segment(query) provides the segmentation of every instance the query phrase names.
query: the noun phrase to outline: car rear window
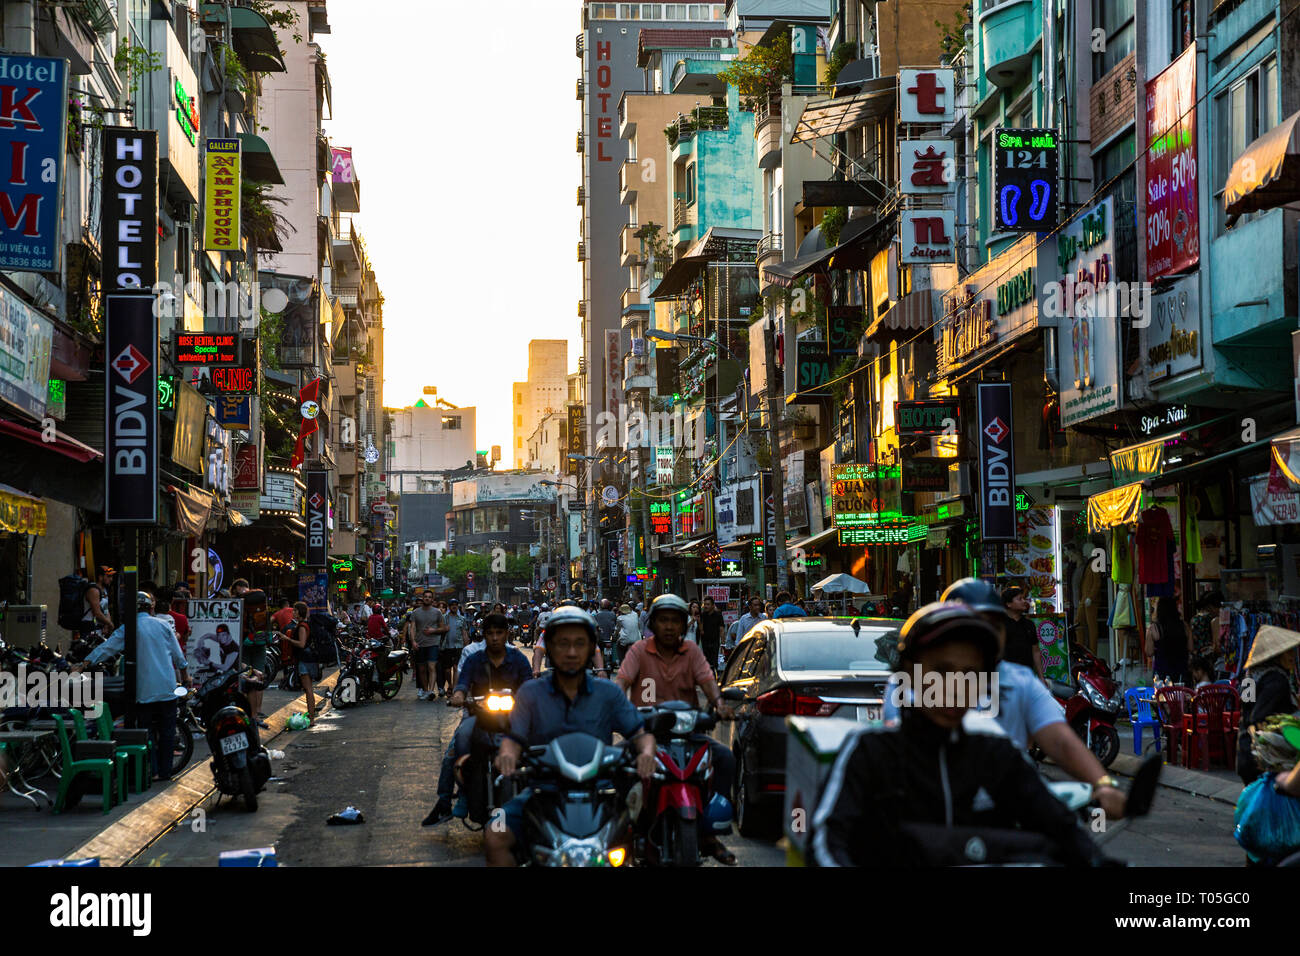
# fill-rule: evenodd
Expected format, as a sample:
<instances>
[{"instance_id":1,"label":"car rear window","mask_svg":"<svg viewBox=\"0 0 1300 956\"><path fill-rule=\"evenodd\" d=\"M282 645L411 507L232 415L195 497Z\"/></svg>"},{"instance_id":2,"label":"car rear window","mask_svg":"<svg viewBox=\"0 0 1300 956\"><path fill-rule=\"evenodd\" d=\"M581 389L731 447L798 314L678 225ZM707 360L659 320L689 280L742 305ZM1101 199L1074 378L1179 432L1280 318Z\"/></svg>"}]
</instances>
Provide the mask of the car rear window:
<instances>
[{"instance_id":1,"label":"car rear window","mask_svg":"<svg viewBox=\"0 0 1300 956\"><path fill-rule=\"evenodd\" d=\"M896 645L898 631L894 629L870 628L863 627L856 637L850 627L838 627L833 630L801 633L788 631L779 637L779 655L781 669L788 671L807 670L857 672L890 672L892 668L885 650Z\"/></svg>"}]
</instances>

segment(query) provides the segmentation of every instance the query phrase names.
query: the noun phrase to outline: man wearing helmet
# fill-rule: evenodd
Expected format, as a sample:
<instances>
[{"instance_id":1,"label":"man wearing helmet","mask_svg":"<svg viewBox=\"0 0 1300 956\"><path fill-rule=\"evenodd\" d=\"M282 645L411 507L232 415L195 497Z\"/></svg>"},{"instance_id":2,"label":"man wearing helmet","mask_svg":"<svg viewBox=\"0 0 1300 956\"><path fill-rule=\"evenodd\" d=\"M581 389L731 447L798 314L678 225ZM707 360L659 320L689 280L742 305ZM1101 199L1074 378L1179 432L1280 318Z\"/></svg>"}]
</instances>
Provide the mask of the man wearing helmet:
<instances>
[{"instance_id":1,"label":"man wearing helmet","mask_svg":"<svg viewBox=\"0 0 1300 956\"><path fill-rule=\"evenodd\" d=\"M1000 649L997 631L965 604L936 602L919 610L906 621L900 634L899 657L905 672L919 675L927 687L894 723L864 725L848 737L833 767L813 818L811 840L812 860L820 866L915 865L948 858L941 851L952 843L988 852L988 844L951 829L1019 825L1021 836L1038 833L1045 840L1038 849L1073 865L1094 861L1098 852L1072 813L1049 792L1032 766L1005 736L980 727L988 721L965 719L972 702L963 690L995 668ZM942 689L931 694L931 683ZM985 828L979 835L993 837Z\"/></svg>"},{"instance_id":2,"label":"man wearing helmet","mask_svg":"<svg viewBox=\"0 0 1300 956\"><path fill-rule=\"evenodd\" d=\"M636 748L636 770L647 788L656 765L654 735L645 732L640 715L615 683L591 676L586 672L596 648L597 634L596 623L589 613L573 607L558 610L551 616L543 636L552 669L545 679L528 681L519 688L510 717L510 731L503 740L494 765L504 776L515 774L522 748L544 744L564 733L584 732L609 745L615 731ZM527 789L504 806L507 829L488 827L485 831L485 853L488 866L515 865L514 848L522 829L523 809L530 795Z\"/></svg>"},{"instance_id":3,"label":"man wearing helmet","mask_svg":"<svg viewBox=\"0 0 1300 956\"><path fill-rule=\"evenodd\" d=\"M615 679L619 687L631 693L633 703L638 706L650 706L666 701L681 701L698 708L700 691L711 702L720 718L731 719L735 713L723 701L711 667L697 642L683 640L688 622L688 605L674 594L662 594L653 601L647 623L653 636L640 640L629 649ZM693 735L692 741L708 743L714 768L712 781L715 792L730 800L735 770L735 757L731 750L720 742L704 735ZM705 852L727 865L735 865L736 859L701 821L701 841Z\"/></svg>"}]
</instances>

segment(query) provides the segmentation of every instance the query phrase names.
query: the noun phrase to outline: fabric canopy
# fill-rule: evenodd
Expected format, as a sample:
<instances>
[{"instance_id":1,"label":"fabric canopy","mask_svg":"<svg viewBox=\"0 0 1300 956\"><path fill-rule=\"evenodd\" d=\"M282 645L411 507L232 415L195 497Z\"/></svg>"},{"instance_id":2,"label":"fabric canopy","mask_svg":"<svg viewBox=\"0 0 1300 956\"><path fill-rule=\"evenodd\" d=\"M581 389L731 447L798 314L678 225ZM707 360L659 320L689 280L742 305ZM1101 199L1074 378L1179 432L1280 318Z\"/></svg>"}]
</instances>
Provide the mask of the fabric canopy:
<instances>
[{"instance_id":1,"label":"fabric canopy","mask_svg":"<svg viewBox=\"0 0 1300 956\"><path fill-rule=\"evenodd\" d=\"M177 528L187 536L198 537L204 532L213 503L212 495L199 491L192 492L170 485L169 489L175 496L175 505Z\"/></svg>"},{"instance_id":2,"label":"fabric canopy","mask_svg":"<svg viewBox=\"0 0 1300 956\"><path fill-rule=\"evenodd\" d=\"M238 133L241 144L241 169L248 179L255 181L283 185L284 180L269 146L264 139L254 134Z\"/></svg>"},{"instance_id":3,"label":"fabric canopy","mask_svg":"<svg viewBox=\"0 0 1300 956\"><path fill-rule=\"evenodd\" d=\"M11 533L20 533L44 536L46 532L47 515L45 502L40 499L30 496L15 488L0 484L0 530Z\"/></svg>"},{"instance_id":4,"label":"fabric canopy","mask_svg":"<svg viewBox=\"0 0 1300 956\"><path fill-rule=\"evenodd\" d=\"M857 128L891 113L895 105L897 81L895 77L890 76L863 83L863 92L851 97L812 101L806 105L791 137L791 143L807 142Z\"/></svg>"},{"instance_id":5,"label":"fabric canopy","mask_svg":"<svg viewBox=\"0 0 1300 956\"><path fill-rule=\"evenodd\" d=\"M929 328L933 325L932 297L930 290L917 290L906 294L870 325L866 332L866 339L873 340L878 336L888 338L893 333L907 334Z\"/></svg>"},{"instance_id":6,"label":"fabric canopy","mask_svg":"<svg viewBox=\"0 0 1300 956\"><path fill-rule=\"evenodd\" d=\"M1224 193L1225 209L1231 219L1250 212L1278 207L1300 199L1300 111L1283 120L1276 126L1252 142L1235 161L1229 174Z\"/></svg>"},{"instance_id":7,"label":"fabric canopy","mask_svg":"<svg viewBox=\"0 0 1300 956\"><path fill-rule=\"evenodd\" d=\"M1167 438L1162 437L1155 440L1115 450L1109 456L1113 481L1118 485L1159 476L1163 472L1164 458L1164 448Z\"/></svg>"},{"instance_id":8,"label":"fabric canopy","mask_svg":"<svg viewBox=\"0 0 1300 956\"><path fill-rule=\"evenodd\" d=\"M872 590L866 583L845 573L841 573L828 576L812 586L811 590L833 593L869 594Z\"/></svg>"},{"instance_id":9,"label":"fabric canopy","mask_svg":"<svg viewBox=\"0 0 1300 956\"><path fill-rule=\"evenodd\" d=\"M1300 426L1274 438L1271 443L1271 452L1273 461L1284 476L1294 487L1300 487Z\"/></svg>"},{"instance_id":10,"label":"fabric canopy","mask_svg":"<svg viewBox=\"0 0 1300 956\"><path fill-rule=\"evenodd\" d=\"M1119 525L1134 523L1138 520L1141 508L1142 492L1142 482L1131 483L1087 498L1087 515L1089 532L1103 531Z\"/></svg>"}]
</instances>

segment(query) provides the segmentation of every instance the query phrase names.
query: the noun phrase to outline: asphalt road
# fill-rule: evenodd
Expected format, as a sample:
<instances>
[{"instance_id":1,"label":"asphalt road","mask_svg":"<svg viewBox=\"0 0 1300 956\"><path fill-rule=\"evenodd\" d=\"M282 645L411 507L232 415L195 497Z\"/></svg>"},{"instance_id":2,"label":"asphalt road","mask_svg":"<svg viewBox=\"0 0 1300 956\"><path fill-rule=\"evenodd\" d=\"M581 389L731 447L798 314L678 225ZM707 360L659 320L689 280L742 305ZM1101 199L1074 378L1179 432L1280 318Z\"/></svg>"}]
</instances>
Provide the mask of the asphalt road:
<instances>
[{"instance_id":1,"label":"asphalt road","mask_svg":"<svg viewBox=\"0 0 1300 956\"><path fill-rule=\"evenodd\" d=\"M419 823L432 805L439 762L459 717L442 702L419 702L409 681L391 703L376 699L342 711L326 710L315 728L301 732L285 732L269 744L285 756L272 760L275 776L261 796L259 811L247 814L240 801L227 798L203 818L174 829L153 845L134 865L214 866L222 851L275 845L280 866L481 866L481 837L457 821L425 829ZM1106 842L1108 854L1140 866L1240 866L1245 856L1232 839L1232 806L1162 787L1150 816L1127 825ZM781 845L732 835L725 840L743 866L784 866L784 852ZM361 810L367 822L354 826L327 826L326 818L351 804Z\"/></svg>"}]
</instances>

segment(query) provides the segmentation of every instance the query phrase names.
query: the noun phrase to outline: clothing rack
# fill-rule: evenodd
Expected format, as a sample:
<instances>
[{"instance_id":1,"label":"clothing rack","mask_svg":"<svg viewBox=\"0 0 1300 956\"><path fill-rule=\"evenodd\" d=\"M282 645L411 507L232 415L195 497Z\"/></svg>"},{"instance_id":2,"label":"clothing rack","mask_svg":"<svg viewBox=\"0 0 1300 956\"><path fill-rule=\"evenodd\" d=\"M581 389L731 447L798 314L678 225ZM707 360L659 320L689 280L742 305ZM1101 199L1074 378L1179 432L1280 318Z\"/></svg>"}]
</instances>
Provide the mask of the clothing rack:
<instances>
[{"instance_id":1,"label":"clothing rack","mask_svg":"<svg viewBox=\"0 0 1300 956\"><path fill-rule=\"evenodd\" d=\"M1227 632L1221 631L1220 637L1223 650L1222 669L1235 678L1241 675L1255 637L1260 627L1271 624L1292 630L1300 630L1300 602L1288 597L1276 601L1256 600L1227 602L1224 606L1228 612Z\"/></svg>"}]
</instances>

